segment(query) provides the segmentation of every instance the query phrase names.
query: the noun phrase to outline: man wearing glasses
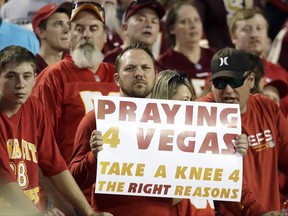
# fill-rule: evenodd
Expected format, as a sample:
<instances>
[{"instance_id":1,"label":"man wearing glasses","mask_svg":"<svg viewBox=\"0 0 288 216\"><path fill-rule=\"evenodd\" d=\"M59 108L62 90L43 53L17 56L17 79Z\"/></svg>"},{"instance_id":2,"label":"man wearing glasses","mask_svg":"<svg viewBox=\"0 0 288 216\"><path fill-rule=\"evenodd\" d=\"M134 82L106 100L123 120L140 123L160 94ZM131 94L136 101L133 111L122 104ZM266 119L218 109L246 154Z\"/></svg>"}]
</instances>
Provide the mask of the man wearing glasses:
<instances>
[{"instance_id":1,"label":"man wearing glasses","mask_svg":"<svg viewBox=\"0 0 288 216\"><path fill-rule=\"evenodd\" d=\"M92 2L78 2L73 5L70 21L70 55L68 55L62 60L53 65L49 66L39 75L33 92L40 100L43 104L45 108L55 132L60 151L64 158L67 164L69 163L74 141L74 137L78 124L86 112L90 111L93 107L90 106L93 93L104 94L109 94L108 83L113 83L113 90L118 90L113 80L114 70L114 66L107 63L102 63L103 56L101 51L106 40L105 25L105 19L104 10L99 4ZM106 88L106 92L100 87L104 84Z\"/></svg>"},{"instance_id":2,"label":"man wearing glasses","mask_svg":"<svg viewBox=\"0 0 288 216\"><path fill-rule=\"evenodd\" d=\"M239 104L240 108L242 123L242 133L247 135L249 147L246 157L243 158L243 175L246 182L254 196L264 212L276 211L280 212L280 196L278 186L278 169L288 176L288 171L287 167L288 161L288 135L286 131L288 124L278 105L269 98L265 96L257 94L250 94L250 90L253 88L255 80L255 73L253 70L253 64L249 53L231 48L224 48L216 53L213 57L211 63L211 67L212 75L210 79L212 83L212 92L204 97L199 99L199 101ZM226 215L235 215L240 212L245 208L245 204L225 203L225 205L231 205L234 212L220 211Z\"/></svg>"},{"instance_id":3,"label":"man wearing glasses","mask_svg":"<svg viewBox=\"0 0 288 216\"><path fill-rule=\"evenodd\" d=\"M81 1L73 4L70 20L70 30L69 35L70 54L66 55L64 59L45 68L38 77L34 88L33 93L42 103L52 126L60 152L68 165L69 163L73 148L74 138L78 124L86 113L94 108L92 99L94 94L107 95L112 92L118 92L119 89L114 82L113 76L115 72L114 66L108 63L102 63L103 55L101 51L106 41L105 14L104 9L98 3ZM58 201L59 208L64 207L63 200ZM61 196L56 195L52 197L59 199Z\"/></svg>"}]
</instances>

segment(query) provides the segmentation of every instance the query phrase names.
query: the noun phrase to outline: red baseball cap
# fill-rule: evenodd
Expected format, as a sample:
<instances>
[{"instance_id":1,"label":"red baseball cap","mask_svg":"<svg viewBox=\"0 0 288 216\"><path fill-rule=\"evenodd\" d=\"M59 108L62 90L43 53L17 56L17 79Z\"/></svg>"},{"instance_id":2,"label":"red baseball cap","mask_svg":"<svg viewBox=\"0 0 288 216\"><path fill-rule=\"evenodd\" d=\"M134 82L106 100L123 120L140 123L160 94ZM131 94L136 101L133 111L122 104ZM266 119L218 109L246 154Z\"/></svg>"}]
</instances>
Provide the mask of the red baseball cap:
<instances>
[{"instance_id":1,"label":"red baseball cap","mask_svg":"<svg viewBox=\"0 0 288 216\"><path fill-rule=\"evenodd\" d=\"M35 32L36 28L39 27L40 23L45 20L49 18L51 15L60 10L62 10L70 17L71 12L73 3L69 2L63 2L63 3L58 5L56 4L48 4L44 6L37 11L36 12L33 17L32 22L33 31Z\"/></svg>"},{"instance_id":2,"label":"red baseball cap","mask_svg":"<svg viewBox=\"0 0 288 216\"><path fill-rule=\"evenodd\" d=\"M126 23L129 18L130 17L136 13L139 10L143 8L149 8L155 11L157 14L160 20L162 19L165 14L165 10L164 8L158 1L154 0L136 0L132 2L131 3L126 10L123 15L122 19L122 23Z\"/></svg>"},{"instance_id":3,"label":"red baseball cap","mask_svg":"<svg viewBox=\"0 0 288 216\"><path fill-rule=\"evenodd\" d=\"M279 97L281 98L285 97L288 93L288 87L287 83L283 80L278 78L274 78L274 79L269 76L270 75L265 74L263 78L264 80L264 86L270 85L275 87L278 91L279 93Z\"/></svg>"}]
</instances>

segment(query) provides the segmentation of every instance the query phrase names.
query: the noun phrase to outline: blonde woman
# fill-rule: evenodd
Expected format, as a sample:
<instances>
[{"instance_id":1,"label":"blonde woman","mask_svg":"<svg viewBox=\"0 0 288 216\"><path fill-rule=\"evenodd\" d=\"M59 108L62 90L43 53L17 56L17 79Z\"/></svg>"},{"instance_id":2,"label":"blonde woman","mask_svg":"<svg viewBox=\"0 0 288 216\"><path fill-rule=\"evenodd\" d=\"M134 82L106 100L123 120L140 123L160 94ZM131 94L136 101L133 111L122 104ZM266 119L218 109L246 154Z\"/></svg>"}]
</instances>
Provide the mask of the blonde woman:
<instances>
[{"instance_id":1,"label":"blonde woman","mask_svg":"<svg viewBox=\"0 0 288 216\"><path fill-rule=\"evenodd\" d=\"M161 99L167 99L187 101L194 101L195 99L195 95L192 84L191 83L188 79L187 76L180 74L175 71L171 70L164 70L158 74L154 88L151 96L152 98Z\"/></svg>"},{"instance_id":2,"label":"blonde woman","mask_svg":"<svg viewBox=\"0 0 288 216\"><path fill-rule=\"evenodd\" d=\"M153 91L152 90L151 98L158 99L178 100L187 101L195 101L195 93L192 85L186 75L180 74L173 70L163 70L157 76ZM174 199L174 202L179 202L175 207L181 212L180 216L184 215L187 216L193 215L200 216L215 216L213 201L209 201L205 199L198 198L197 201L193 199ZM201 207L196 205L201 203Z\"/></svg>"},{"instance_id":3,"label":"blonde woman","mask_svg":"<svg viewBox=\"0 0 288 216\"><path fill-rule=\"evenodd\" d=\"M153 91L152 90L151 98L158 99L178 100L187 101L194 101L196 97L191 83L186 75L180 74L173 70L163 70L157 76ZM213 200L208 200L204 198L192 198L190 199L174 199L174 202L179 202L175 207L181 212L180 216L191 216L189 215L198 216L215 216L214 204ZM247 152L248 145L247 136L242 134L236 137L237 143L235 146L237 152L241 153L244 157ZM249 208L250 203L253 203L253 199L246 196L247 192L245 190L248 190L244 184L244 192L242 190L242 194L244 202L249 203L246 208L248 209L242 212L248 212L248 214L244 213L242 215L248 215L250 210ZM253 207L251 211L255 212L259 211L258 206ZM229 205L229 202L224 203L224 205Z\"/></svg>"}]
</instances>

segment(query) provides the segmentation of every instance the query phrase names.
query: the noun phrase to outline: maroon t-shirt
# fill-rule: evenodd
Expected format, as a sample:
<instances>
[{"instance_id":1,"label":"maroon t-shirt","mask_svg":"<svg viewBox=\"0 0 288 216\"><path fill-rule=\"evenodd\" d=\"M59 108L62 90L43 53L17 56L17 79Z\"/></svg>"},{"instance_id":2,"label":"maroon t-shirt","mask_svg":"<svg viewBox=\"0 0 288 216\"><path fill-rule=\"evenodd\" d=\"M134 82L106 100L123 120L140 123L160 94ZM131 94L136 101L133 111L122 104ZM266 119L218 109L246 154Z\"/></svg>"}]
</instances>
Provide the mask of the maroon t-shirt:
<instances>
[{"instance_id":1,"label":"maroon t-shirt","mask_svg":"<svg viewBox=\"0 0 288 216\"><path fill-rule=\"evenodd\" d=\"M210 63L212 58L216 51L212 49L201 48L201 56L199 60L196 64L192 62L184 55L170 48L164 53L158 57L157 62L157 70L159 71L167 69L175 70L179 73L184 74L190 79L193 85L196 95L200 96L206 84L206 80L210 73Z\"/></svg>"}]
</instances>

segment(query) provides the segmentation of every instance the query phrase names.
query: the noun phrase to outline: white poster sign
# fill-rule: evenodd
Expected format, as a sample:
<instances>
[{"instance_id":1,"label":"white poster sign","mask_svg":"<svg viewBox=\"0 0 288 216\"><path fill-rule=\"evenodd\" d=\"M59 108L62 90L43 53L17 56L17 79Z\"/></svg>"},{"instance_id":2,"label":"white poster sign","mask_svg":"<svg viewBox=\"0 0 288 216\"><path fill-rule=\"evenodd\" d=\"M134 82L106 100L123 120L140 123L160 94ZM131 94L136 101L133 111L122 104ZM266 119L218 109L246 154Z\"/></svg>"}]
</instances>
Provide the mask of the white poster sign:
<instances>
[{"instance_id":1,"label":"white poster sign","mask_svg":"<svg viewBox=\"0 0 288 216\"><path fill-rule=\"evenodd\" d=\"M97 129L102 132L104 145L103 150L98 154L96 184L95 193L182 198L201 197L217 200L239 201L241 197L242 183L242 157L235 153L234 143L235 137L241 133L241 123L239 105L183 101L159 100L119 97L94 96Z\"/></svg>"}]
</instances>

